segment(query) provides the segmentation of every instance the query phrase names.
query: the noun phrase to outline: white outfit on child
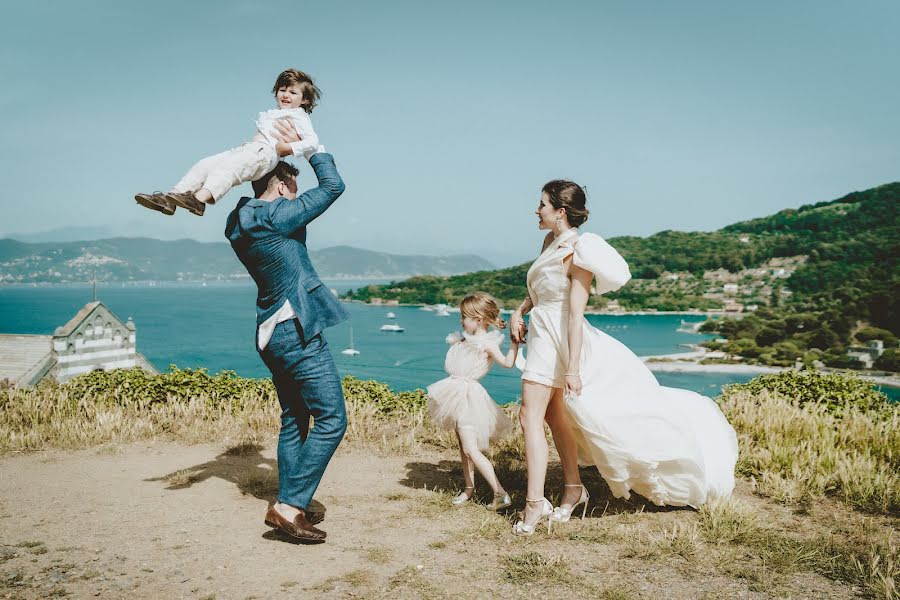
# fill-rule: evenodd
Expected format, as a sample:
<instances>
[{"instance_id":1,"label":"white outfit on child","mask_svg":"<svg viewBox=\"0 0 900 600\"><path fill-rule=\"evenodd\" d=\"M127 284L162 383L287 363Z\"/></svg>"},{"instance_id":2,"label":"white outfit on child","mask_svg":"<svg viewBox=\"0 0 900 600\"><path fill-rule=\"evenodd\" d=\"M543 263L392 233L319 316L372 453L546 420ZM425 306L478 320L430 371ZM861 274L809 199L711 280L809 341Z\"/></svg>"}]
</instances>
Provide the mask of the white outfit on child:
<instances>
[{"instance_id":1,"label":"white outfit on child","mask_svg":"<svg viewBox=\"0 0 900 600\"><path fill-rule=\"evenodd\" d=\"M530 312L526 359L521 378L556 388L564 388L565 373L579 373L582 383L581 395L564 398L578 440L580 464L595 464L616 497L628 498L631 489L658 505L690 506L697 507L714 498L730 495L734 487L734 470L738 454L736 433L713 400L691 391L660 386L653 374L625 345L582 320L583 340L579 367L568 366L568 304L571 283L564 266L564 260L571 255L574 264L594 274L597 294L617 290L631 278L626 261L599 236L570 229L558 236L535 261L527 273L528 292L535 307Z\"/></svg>"},{"instance_id":2,"label":"white outfit on child","mask_svg":"<svg viewBox=\"0 0 900 600\"><path fill-rule=\"evenodd\" d=\"M479 335L474 335L454 333L447 337L447 342L451 344L445 360L445 369L449 376L428 386L427 413L440 428L467 430L475 436L479 449L487 449L490 441L498 440L511 432L513 424L503 411L493 400L478 380L489 371L492 360L485 350L486 346L495 346L499 352L499 346L504 337L498 330Z\"/></svg>"},{"instance_id":3,"label":"white outfit on child","mask_svg":"<svg viewBox=\"0 0 900 600\"><path fill-rule=\"evenodd\" d=\"M217 201L231 189L245 182L257 180L274 168L279 159L275 146L279 141L276 136L275 121L282 119L289 119L302 140L290 144L294 156L303 156L308 158L318 150L319 142L308 114L301 107L288 109L272 109L259 113L257 120L257 132L251 140L238 147L200 160L188 172L173 188L173 193L196 192L203 188L207 189L213 196L213 202Z\"/></svg>"}]
</instances>

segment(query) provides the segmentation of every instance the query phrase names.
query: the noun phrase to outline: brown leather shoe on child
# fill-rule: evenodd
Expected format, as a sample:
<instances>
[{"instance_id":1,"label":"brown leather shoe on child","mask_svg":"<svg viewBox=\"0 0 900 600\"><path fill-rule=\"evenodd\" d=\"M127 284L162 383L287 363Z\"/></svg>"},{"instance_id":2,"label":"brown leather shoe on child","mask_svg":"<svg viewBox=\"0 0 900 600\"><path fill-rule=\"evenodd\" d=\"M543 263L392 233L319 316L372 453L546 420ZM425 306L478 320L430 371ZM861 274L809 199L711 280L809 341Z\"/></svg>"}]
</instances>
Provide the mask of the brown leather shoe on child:
<instances>
[{"instance_id":1,"label":"brown leather shoe on child","mask_svg":"<svg viewBox=\"0 0 900 600\"><path fill-rule=\"evenodd\" d=\"M179 193L170 192L165 194L165 197L176 205L186 209L198 216L202 216L205 210L206 204L197 199L195 195L191 192Z\"/></svg>"},{"instance_id":2,"label":"brown leather shoe on child","mask_svg":"<svg viewBox=\"0 0 900 600\"><path fill-rule=\"evenodd\" d=\"M156 192L152 194L145 194L139 193L134 196L137 203L149 209L161 212L166 215L170 215L174 214L176 207L174 203L166 198L162 193Z\"/></svg>"}]
</instances>

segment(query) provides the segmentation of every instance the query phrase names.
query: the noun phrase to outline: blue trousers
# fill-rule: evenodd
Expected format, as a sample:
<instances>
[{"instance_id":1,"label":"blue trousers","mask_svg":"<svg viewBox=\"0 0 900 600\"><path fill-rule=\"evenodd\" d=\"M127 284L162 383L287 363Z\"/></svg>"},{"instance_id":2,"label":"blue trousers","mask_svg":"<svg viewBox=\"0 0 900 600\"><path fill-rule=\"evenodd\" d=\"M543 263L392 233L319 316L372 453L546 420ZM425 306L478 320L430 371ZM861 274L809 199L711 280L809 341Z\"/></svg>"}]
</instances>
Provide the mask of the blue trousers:
<instances>
[{"instance_id":1,"label":"blue trousers","mask_svg":"<svg viewBox=\"0 0 900 600\"><path fill-rule=\"evenodd\" d=\"M282 412L277 454L279 485L278 501L307 510L327 466L345 433L347 424L346 409L339 376L326 341L320 333L303 345L299 320L293 319L278 324L267 346L259 353L272 374ZM310 416L314 424L310 430Z\"/></svg>"}]
</instances>

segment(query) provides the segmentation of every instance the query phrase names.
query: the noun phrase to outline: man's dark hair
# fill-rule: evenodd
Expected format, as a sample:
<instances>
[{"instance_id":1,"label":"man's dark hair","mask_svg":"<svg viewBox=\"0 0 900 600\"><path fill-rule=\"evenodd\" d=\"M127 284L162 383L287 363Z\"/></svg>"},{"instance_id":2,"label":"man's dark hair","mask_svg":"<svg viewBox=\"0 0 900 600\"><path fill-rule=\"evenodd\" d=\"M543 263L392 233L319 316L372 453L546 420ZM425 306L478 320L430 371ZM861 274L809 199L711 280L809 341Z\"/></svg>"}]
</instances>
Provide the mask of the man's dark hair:
<instances>
[{"instance_id":1,"label":"man's dark hair","mask_svg":"<svg viewBox=\"0 0 900 600\"><path fill-rule=\"evenodd\" d=\"M280 160L276 165L275 168L266 174L261 178L252 182L252 187L256 198L258 198L268 189L270 185L278 185L273 179L287 183L292 177L296 177L299 173L298 169L288 163Z\"/></svg>"}]
</instances>

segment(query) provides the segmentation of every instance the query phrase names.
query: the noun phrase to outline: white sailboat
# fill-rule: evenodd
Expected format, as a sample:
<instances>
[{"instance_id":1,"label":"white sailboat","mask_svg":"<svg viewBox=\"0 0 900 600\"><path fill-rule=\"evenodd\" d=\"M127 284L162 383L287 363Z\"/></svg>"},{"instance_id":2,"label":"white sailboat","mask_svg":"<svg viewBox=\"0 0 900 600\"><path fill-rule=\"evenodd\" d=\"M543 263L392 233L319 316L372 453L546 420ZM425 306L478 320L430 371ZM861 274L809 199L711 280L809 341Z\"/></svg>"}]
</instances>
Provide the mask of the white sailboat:
<instances>
[{"instance_id":1,"label":"white sailboat","mask_svg":"<svg viewBox=\"0 0 900 600\"><path fill-rule=\"evenodd\" d=\"M699 333L700 328L705 322L689 322L682 319L680 325L676 331L682 333Z\"/></svg>"},{"instance_id":2,"label":"white sailboat","mask_svg":"<svg viewBox=\"0 0 900 600\"><path fill-rule=\"evenodd\" d=\"M395 332L399 333L404 331L404 328L396 324L385 324L381 326L380 331L385 332Z\"/></svg>"},{"instance_id":3,"label":"white sailboat","mask_svg":"<svg viewBox=\"0 0 900 600\"><path fill-rule=\"evenodd\" d=\"M351 326L350 331L350 343L349 347L341 351L341 354L352 356L359 355L360 351L356 350L354 346L353 335L353 330Z\"/></svg>"}]
</instances>

